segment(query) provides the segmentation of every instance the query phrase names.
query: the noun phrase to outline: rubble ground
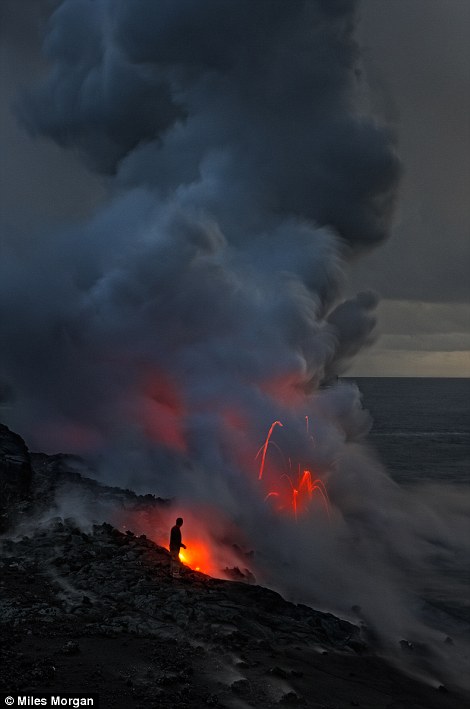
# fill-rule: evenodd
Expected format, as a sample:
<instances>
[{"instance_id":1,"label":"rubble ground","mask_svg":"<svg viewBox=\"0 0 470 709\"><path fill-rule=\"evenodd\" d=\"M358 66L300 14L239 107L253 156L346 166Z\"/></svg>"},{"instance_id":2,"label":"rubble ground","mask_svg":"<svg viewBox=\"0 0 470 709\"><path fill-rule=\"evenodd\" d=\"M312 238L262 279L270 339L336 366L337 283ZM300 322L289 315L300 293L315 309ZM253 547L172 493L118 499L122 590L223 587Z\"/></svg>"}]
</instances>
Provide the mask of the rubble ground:
<instances>
[{"instance_id":1,"label":"rubble ground","mask_svg":"<svg viewBox=\"0 0 470 709\"><path fill-rule=\"evenodd\" d=\"M7 691L98 691L103 708L127 709L224 707L228 708L298 706L328 709L343 709L355 706L370 709L461 709L469 703L455 691L430 687L400 673L370 651L361 638L359 628L336 617L285 601L278 593L258 586L215 579L186 568L179 579L169 576L169 553L145 537L119 531L107 523L96 525L86 534L72 520L54 519L29 536L0 540L0 689Z\"/></svg>"}]
</instances>

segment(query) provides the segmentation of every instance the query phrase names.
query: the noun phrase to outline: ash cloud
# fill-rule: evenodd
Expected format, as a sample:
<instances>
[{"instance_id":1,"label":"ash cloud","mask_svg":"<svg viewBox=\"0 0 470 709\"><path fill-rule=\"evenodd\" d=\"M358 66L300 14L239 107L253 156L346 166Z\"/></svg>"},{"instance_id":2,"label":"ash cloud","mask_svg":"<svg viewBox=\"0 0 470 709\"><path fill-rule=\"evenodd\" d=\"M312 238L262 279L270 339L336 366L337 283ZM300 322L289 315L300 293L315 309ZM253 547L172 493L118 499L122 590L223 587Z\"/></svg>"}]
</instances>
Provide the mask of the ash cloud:
<instances>
[{"instance_id":1,"label":"ash cloud","mask_svg":"<svg viewBox=\"0 0 470 709\"><path fill-rule=\"evenodd\" d=\"M100 453L102 475L142 491L175 496L187 505L214 503L257 544L258 562L270 583L342 610L359 599L370 622L390 634L409 632L434 643L435 637L406 608L399 564L423 558L433 547L428 539L412 553L398 550L423 533L403 507L403 495L361 445L370 424L356 388L333 380L373 335L375 296L366 292L342 303L342 275L348 256L381 242L387 234L399 171L391 133L362 111L360 54L354 38L356 2L310 0L217 2L213 0L62 1L49 19L44 47L50 66L47 75L18 100L20 122L35 136L44 136L79 154L89 167L107 176L111 199L91 220L43 235L33 244L27 267L13 249L1 263L2 312L7 346L0 356L6 391L12 391L6 420L36 447ZM281 457L293 460L292 478L306 466L323 479L331 498L331 524L321 509L299 525L275 505L285 464L272 458L262 482L253 459L273 419L282 419ZM379 598L369 592L378 567L381 575ZM424 534L440 525L423 513ZM286 576L308 577L308 583L285 584ZM326 540L321 552L309 542L319 536ZM399 624L389 619L391 606Z\"/></svg>"}]
</instances>

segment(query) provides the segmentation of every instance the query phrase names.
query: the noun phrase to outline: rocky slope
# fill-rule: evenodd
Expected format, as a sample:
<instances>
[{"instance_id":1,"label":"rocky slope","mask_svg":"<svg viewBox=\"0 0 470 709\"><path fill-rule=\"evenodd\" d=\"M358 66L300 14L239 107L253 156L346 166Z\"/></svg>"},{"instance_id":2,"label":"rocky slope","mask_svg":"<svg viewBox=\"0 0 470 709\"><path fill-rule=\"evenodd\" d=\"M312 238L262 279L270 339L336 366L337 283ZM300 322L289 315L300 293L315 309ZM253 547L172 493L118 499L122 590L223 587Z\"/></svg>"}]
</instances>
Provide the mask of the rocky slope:
<instances>
[{"instance_id":1,"label":"rocky slope","mask_svg":"<svg viewBox=\"0 0 470 709\"><path fill-rule=\"evenodd\" d=\"M452 691L425 686L390 667L367 647L358 627L330 615L287 602L279 594L259 586L211 578L185 567L180 579L169 576L169 553L146 537L122 532L106 523L80 528L74 520L37 514L52 506L56 492L81 487L93 490L93 495L135 508L163 504L157 499L101 486L71 470L82 462L64 457L30 456L32 474L27 485L11 483L11 458L0 472L14 491L8 502L13 522L0 540L0 691L58 690L94 691L100 693L101 707L142 708L258 707L299 706L335 709L357 706L373 709L428 709L465 707L465 698ZM20 473L29 455L14 438L24 457L18 462ZM12 457L10 441L3 455Z\"/></svg>"},{"instance_id":2,"label":"rocky slope","mask_svg":"<svg viewBox=\"0 0 470 709\"><path fill-rule=\"evenodd\" d=\"M14 524L17 515L25 510L27 501L30 495L30 490L32 479L32 470L30 454L25 443L21 437L11 431L5 426L0 423L0 533L5 531Z\"/></svg>"}]
</instances>

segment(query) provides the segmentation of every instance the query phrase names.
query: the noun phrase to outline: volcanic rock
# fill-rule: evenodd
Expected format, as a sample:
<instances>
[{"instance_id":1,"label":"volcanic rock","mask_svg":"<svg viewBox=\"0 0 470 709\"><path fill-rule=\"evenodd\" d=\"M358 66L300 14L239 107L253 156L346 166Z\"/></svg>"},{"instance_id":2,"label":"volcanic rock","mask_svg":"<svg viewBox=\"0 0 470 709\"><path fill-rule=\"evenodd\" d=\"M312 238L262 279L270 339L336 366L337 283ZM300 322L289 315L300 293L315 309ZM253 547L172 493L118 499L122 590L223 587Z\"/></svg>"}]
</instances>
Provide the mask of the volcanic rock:
<instances>
[{"instance_id":1,"label":"volcanic rock","mask_svg":"<svg viewBox=\"0 0 470 709\"><path fill-rule=\"evenodd\" d=\"M2 424L0 424L0 533L6 531L16 520L20 512L26 508L29 496L32 478L31 458L27 446L21 437Z\"/></svg>"},{"instance_id":2,"label":"volcanic rock","mask_svg":"<svg viewBox=\"0 0 470 709\"><path fill-rule=\"evenodd\" d=\"M9 692L39 690L98 692L104 709L135 709L145 707L200 709L204 706L270 708L282 706L329 707L344 709L351 706L351 699L370 709L388 709L394 705L407 709L457 709L466 706L468 699L453 691L436 690L406 676L373 654L364 642L360 628L335 616L286 601L276 592L247 582L215 579L184 566L180 578L171 577L169 552L141 534L123 533L107 522L79 526L75 519L53 514L57 494L80 489L97 498L133 509L144 509L165 504L162 500L100 485L77 470L83 462L70 456L30 455L19 437L2 427L2 484L12 492L8 498L10 527L0 540L0 689Z\"/></svg>"},{"instance_id":3,"label":"volcanic rock","mask_svg":"<svg viewBox=\"0 0 470 709\"><path fill-rule=\"evenodd\" d=\"M321 613L306 606L289 603L276 592L258 586L212 578L184 567L181 578L170 577L168 551L147 539L123 533L106 523L95 526L86 534L70 520L53 519L28 536L3 538L0 544L1 583L0 592L1 642L0 689L15 691L28 686L46 690L66 690L72 680L107 697L107 706L133 708L152 701L151 706L170 707L234 706L229 698L237 696L250 706L267 708L281 705L324 706L330 693L335 698L330 706L349 707L351 685L368 697L368 702L360 705L386 709L397 690L408 691L402 707L458 707L457 697L433 693L447 704L417 703L420 693L430 690L405 677L366 652L359 628L330 614ZM352 647L361 645L364 656L360 657Z\"/></svg>"}]
</instances>

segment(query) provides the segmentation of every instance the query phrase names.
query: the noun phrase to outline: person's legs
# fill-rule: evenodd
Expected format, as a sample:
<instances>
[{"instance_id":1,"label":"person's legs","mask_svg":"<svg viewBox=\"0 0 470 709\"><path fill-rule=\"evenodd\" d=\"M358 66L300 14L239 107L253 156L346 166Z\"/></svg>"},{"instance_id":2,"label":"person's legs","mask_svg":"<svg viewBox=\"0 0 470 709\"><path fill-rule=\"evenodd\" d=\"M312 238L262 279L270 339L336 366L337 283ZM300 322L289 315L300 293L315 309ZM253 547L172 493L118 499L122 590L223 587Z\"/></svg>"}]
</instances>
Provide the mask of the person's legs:
<instances>
[{"instance_id":1,"label":"person's legs","mask_svg":"<svg viewBox=\"0 0 470 709\"><path fill-rule=\"evenodd\" d=\"M180 575L180 567L179 552L177 551L171 551L170 554L171 554L170 571L171 575L175 577Z\"/></svg>"}]
</instances>

